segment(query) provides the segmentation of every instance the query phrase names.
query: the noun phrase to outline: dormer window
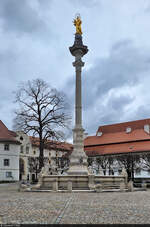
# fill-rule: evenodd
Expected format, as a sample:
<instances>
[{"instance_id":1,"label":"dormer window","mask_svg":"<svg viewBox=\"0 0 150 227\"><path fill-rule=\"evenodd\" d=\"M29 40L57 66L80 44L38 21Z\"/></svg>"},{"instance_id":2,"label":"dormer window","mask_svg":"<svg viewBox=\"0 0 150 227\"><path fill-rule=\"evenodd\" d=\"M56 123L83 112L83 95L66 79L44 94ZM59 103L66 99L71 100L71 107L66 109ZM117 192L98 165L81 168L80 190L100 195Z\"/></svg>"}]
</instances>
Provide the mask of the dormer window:
<instances>
[{"instance_id":1,"label":"dormer window","mask_svg":"<svg viewBox=\"0 0 150 227\"><path fill-rule=\"evenodd\" d=\"M98 136L102 136L102 132L98 132L97 135Z\"/></svg>"},{"instance_id":2,"label":"dormer window","mask_svg":"<svg viewBox=\"0 0 150 227\"><path fill-rule=\"evenodd\" d=\"M148 125L144 125L144 131L149 134L150 132L150 126Z\"/></svg>"},{"instance_id":3,"label":"dormer window","mask_svg":"<svg viewBox=\"0 0 150 227\"><path fill-rule=\"evenodd\" d=\"M126 128L126 133L130 133L131 132L131 128L129 127Z\"/></svg>"}]
</instances>

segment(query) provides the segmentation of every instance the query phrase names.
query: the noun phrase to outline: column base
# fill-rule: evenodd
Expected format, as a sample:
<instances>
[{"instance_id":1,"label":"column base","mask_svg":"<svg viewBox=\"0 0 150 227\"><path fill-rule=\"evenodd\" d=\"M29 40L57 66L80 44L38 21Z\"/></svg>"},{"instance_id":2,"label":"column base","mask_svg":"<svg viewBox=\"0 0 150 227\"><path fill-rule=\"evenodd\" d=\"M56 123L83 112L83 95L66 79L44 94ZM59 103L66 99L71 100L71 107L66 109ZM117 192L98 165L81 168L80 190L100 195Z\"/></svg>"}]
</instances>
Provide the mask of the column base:
<instances>
[{"instance_id":1,"label":"column base","mask_svg":"<svg viewBox=\"0 0 150 227\"><path fill-rule=\"evenodd\" d=\"M70 163L69 170L66 172L70 175L88 175L89 173L87 166L87 157L84 151L84 141L83 143L84 137L84 130L81 125L76 125L74 129L73 130L73 146L74 146L72 154L70 156Z\"/></svg>"},{"instance_id":2,"label":"column base","mask_svg":"<svg viewBox=\"0 0 150 227\"><path fill-rule=\"evenodd\" d=\"M70 164L70 167L68 171L67 170L68 175L88 175L89 174L87 166L83 166L77 165L73 166L75 165L71 166Z\"/></svg>"}]
</instances>

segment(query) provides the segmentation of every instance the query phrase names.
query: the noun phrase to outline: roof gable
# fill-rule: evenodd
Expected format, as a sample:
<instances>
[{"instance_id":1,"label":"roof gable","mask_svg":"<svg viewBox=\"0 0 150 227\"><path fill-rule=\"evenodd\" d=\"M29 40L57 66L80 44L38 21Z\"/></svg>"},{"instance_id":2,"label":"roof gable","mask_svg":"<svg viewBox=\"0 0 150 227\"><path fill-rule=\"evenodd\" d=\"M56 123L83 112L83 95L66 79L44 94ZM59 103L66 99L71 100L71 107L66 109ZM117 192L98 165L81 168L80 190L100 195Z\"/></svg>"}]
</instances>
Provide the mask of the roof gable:
<instances>
[{"instance_id":1,"label":"roof gable","mask_svg":"<svg viewBox=\"0 0 150 227\"><path fill-rule=\"evenodd\" d=\"M8 129L0 119L0 141L3 142L1 141L6 141L18 143L18 141L16 139L16 133L12 131L8 130Z\"/></svg>"}]
</instances>

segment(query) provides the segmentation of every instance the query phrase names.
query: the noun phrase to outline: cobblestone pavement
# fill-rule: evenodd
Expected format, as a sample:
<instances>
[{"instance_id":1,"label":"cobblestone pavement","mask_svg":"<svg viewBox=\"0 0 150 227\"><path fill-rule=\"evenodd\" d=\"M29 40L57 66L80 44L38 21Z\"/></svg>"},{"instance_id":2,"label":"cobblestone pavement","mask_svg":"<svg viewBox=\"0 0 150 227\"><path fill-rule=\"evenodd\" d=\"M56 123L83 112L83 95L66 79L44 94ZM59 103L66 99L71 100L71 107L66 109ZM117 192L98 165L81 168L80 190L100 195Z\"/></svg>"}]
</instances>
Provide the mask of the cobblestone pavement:
<instances>
[{"instance_id":1,"label":"cobblestone pavement","mask_svg":"<svg viewBox=\"0 0 150 227\"><path fill-rule=\"evenodd\" d=\"M128 192L120 192L90 193L60 193L38 192L18 192L15 184L0 185L0 224L12 224L14 223L19 224L23 223L26 224L30 223L49 224L53 224L57 223L62 224L96 224L100 223L109 224L140 224L144 223L146 224L150 224L150 191Z\"/></svg>"}]
</instances>

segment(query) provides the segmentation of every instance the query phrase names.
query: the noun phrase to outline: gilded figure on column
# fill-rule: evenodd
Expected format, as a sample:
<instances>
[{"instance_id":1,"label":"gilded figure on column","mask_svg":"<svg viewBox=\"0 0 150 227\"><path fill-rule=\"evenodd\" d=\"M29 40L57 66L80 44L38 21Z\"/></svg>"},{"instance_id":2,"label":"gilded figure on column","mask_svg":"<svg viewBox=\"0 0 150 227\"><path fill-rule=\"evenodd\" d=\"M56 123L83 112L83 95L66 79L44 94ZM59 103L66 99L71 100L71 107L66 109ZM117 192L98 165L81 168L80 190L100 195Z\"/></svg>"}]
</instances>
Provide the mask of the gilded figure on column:
<instances>
[{"instance_id":1,"label":"gilded figure on column","mask_svg":"<svg viewBox=\"0 0 150 227\"><path fill-rule=\"evenodd\" d=\"M82 22L80 17L81 16L77 15L73 22L75 27L76 27L76 34L78 34L82 35L82 31L81 26Z\"/></svg>"}]
</instances>

